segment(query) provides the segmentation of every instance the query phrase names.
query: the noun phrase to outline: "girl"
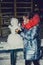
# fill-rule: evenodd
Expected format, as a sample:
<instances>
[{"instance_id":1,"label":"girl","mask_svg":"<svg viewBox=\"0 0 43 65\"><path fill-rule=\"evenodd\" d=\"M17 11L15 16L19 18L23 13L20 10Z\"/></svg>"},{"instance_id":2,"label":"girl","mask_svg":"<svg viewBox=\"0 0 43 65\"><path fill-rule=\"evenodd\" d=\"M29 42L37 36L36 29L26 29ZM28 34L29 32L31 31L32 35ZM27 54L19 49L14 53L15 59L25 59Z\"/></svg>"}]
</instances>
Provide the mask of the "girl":
<instances>
[{"instance_id":1,"label":"girl","mask_svg":"<svg viewBox=\"0 0 43 65\"><path fill-rule=\"evenodd\" d=\"M39 60L40 54L40 45L39 32L39 23L40 19L38 14L36 14L38 13L34 14L30 19L28 14L27 16L27 14L23 16L22 29L21 27L22 31L18 30L20 31L16 30L16 33L17 31L19 35L20 34L23 39L24 43L24 50L23 48L24 52L25 65L31 65L32 60L34 64L35 65L39 65L38 58Z\"/></svg>"}]
</instances>

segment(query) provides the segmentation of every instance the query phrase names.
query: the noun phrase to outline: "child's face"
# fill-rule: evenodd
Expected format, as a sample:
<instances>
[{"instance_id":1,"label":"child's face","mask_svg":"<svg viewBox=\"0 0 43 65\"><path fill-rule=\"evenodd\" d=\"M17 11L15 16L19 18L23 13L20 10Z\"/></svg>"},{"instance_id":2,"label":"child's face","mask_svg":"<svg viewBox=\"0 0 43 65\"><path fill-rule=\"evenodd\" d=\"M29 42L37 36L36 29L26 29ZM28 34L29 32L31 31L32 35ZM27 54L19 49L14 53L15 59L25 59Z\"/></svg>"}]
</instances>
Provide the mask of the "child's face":
<instances>
[{"instance_id":1,"label":"child's face","mask_svg":"<svg viewBox=\"0 0 43 65\"><path fill-rule=\"evenodd\" d=\"M23 19L24 23L27 23L28 16L23 16Z\"/></svg>"},{"instance_id":2,"label":"child's face","mask_svg":"<svg viewBox=\"0 0 43 65\"><path fill-rule=\"evenodd\" d=\"M23 16L23 20L27 20L27 16Z\"/></svg>"}]
</instances>

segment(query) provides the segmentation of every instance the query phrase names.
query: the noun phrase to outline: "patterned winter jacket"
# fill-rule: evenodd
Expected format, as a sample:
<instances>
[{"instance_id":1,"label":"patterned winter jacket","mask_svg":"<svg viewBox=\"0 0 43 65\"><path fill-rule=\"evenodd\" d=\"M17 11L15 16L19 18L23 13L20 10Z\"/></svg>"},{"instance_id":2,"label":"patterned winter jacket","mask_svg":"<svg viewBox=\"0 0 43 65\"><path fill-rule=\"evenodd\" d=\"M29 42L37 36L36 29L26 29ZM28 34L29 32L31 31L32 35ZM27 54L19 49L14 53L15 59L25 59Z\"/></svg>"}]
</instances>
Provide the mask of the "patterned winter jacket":
<instances>
[{"instance_id":1,"label":"patterned winter jacket","mask_svg":"<svg viewBox=\"0 0 43 65\"><path fill-rule=\"evenodd\" d=\"M27 60L34 60L39 59L40 55L40 45L39 32L39 23L38 25L39 21L38 23L39 19L37 14L35 15L34 16L30 21L30 22L25 25L24 24L23 22L22 24L22 28L24 31L20 33L21 37L23 37L24 45L24 58Z\"/></svg>"}]
</instances>

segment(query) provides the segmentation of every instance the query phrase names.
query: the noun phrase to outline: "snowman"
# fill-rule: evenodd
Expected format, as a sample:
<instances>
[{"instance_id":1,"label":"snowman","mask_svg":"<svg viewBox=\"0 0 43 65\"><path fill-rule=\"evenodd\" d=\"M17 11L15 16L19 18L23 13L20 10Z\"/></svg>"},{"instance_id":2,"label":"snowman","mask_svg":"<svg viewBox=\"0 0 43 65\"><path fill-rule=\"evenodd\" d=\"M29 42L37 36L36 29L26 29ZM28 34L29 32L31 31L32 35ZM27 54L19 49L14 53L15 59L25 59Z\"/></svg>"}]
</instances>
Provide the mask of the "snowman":
<instances>
[{"instance_id":1,"label":"snowman","mask_svg":"<svg viewBox=\"0 0 43 65\"><path fill-rule=\"evenodd\" d=\"M7 26L10 28L11 32L12 33L8 36L7 43L8 43L10 48L13 49L23 48L23 41L21 36L15 32L16 29L20 30L20 26L18 24L18 19L14 18L11 18L11 25Z\"/></svg>"}]
</instances>

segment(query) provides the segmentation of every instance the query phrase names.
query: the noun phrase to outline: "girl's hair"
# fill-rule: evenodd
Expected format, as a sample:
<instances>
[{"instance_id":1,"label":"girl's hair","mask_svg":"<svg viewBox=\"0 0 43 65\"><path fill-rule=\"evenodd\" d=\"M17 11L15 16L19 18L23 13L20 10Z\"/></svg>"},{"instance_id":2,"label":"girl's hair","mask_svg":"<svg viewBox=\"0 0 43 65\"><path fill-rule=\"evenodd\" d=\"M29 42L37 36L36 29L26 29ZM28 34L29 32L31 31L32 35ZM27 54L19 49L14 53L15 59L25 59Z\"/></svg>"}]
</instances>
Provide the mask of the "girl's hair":
<instances>
[{"instance_id":1,"label":"girl's hair","mask_svg":"<svg viewBox=\"0 0 43 65\"><path fill-rule=\"evenodd\" d=\"M33 17L34 13L30 12L26 13L24 15L22 15L27 17L27 15L29 19Z\"/></svg>"},{"instance_id":2,"label":"girl's hair","mask_svg":"<svg viewBox=\"0 0 43 65\"><path fill-rule=\"evenodd\" d=\"M22 16L27 16L25 17L29 18L30 14L31 13L26 13Z\"/></svg>"},{"instance_id":3,"label":"girl's hair","mask_svg":"<svg viewBox=\"0 0 43 65\"><path fill-rule=\"evenodd\" d=\"M35 12L29 12L24 14L23 16L28 16L29 19L33 17L35 13L36 15L36 13L39 14L36 10Z\"/></svg>"}]
</instances>

